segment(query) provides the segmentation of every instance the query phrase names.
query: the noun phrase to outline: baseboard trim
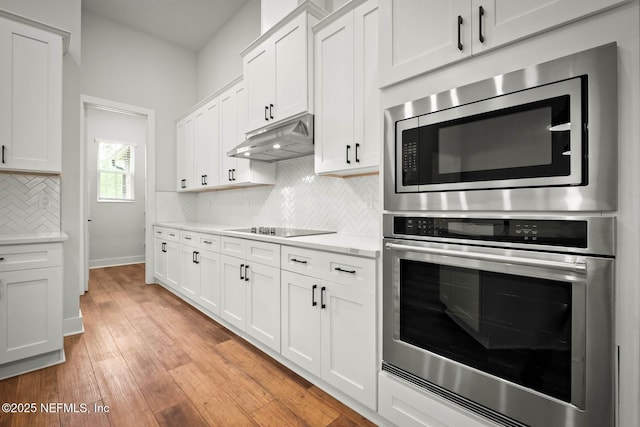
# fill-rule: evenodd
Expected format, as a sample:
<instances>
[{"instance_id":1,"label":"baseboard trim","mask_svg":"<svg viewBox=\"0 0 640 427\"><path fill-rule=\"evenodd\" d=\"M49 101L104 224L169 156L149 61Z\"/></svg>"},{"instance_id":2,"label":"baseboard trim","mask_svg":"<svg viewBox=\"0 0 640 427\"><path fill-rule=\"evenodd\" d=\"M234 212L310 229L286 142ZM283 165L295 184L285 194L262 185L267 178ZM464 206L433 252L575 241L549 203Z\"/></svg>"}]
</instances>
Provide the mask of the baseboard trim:
<instances>
[{"instance_id":1,"label":"baseboard trim","mask_svg":"<svg viewBox=\"0 0 640 427\"><path fill-rule=\"evenodd\" d=\"M80 309L77 317L69 318L63 320L63 336L69 336L84 333L84 328L83 324L82 313Z\"/></svg>"},{"instance_id":2,"label":"baseboard trim","mask_svg":"<svg viewBox=\"0 0 640 427\"><path fill-rule=\"evenodd\" d=\"M145 262L145 258L144 254L139 256L125 257L91 260L89 262L89 269L98 268L109 267L127 265L143 263Z\"/></svg>"},{"instance_id":3,"label":"baseboard trim","mask_svg":"<svg viewBox=\"0 0 640 427\"><path fill-rule=\"evenodd\" d=\"M65 356L64 349L60 349L52 352L47 353L37 356L8 363L6 365L0 366L0 380L2 380L19 375L25 374L33 371L63 363L66 361Z\"/></svg>"}]
</instances>

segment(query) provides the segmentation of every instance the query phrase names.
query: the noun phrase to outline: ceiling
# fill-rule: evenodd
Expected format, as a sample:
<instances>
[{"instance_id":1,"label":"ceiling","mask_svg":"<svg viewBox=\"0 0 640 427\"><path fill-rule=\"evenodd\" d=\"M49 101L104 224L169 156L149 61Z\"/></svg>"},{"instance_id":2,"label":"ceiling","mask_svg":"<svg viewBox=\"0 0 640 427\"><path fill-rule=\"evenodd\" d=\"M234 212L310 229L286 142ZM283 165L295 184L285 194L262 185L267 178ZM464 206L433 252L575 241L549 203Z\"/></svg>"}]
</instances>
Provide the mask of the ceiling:
<instances>
[{"instance_id":1,"label":"ceiling","mask_svg":"<svg viewBox=\"0 0 640 427\"><path fill-rule=\"evenodd\" d=\"M250 0L82 0L83 9L116 22L194 51L200 50L224 24L236 14Z\"/></svg>"}]
</instances>

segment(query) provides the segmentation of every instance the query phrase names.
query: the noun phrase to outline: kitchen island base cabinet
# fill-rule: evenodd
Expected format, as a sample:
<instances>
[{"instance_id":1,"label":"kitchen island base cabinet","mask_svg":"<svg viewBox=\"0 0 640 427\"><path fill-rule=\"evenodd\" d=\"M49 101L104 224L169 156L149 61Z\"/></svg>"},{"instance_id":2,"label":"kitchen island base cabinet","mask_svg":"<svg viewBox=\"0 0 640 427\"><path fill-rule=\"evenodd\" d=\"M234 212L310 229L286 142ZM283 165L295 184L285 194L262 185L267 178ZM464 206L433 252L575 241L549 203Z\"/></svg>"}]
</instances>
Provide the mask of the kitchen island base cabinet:
<instances>
[{"instance_id":1,"label":"kitchen island base cabinet","mask_svg":"<svg viewBox=\"0 0 640 427\"><path fill-rule=\"evenodd\" d=\"M375 292L322 280L287 271L282 271L282 355L347 394L373 409L376 407L375 366Z\"/></svg>"},{"instance_id":2,"label":"kitchen island base cabinet","mask_svg":"<svg viewBox=\"0 0 640 427\"><path fill-rule=\"evenodd\" d=\"M422 390L412 384L397 378L385 372L380 372L378 380L378 413L396 425L410 427L456 427L460 426L471 427L497 427L497 425L486 419L469 412L435 395Z\"/></svg>"}]
</instances>

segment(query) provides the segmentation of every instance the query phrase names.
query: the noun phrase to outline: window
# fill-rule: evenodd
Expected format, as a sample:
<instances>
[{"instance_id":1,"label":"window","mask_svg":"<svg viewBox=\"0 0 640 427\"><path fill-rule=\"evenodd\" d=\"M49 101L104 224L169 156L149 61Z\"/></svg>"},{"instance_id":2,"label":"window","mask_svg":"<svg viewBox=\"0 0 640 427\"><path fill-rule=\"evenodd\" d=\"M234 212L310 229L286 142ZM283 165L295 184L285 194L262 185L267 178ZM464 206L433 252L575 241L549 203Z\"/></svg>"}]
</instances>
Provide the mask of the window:
<instances>
[{"instance_id":1,"label":"window","mask_svg":"<svg viewBox=\"0 0 640 427\"><path fill-rule=\"evenodd\" d=\"M135 153L135 146L129 144L117 142L98 141L98 166L97 171L98 201L134 201L134 175Z\"/></svg>"}]
</instances>

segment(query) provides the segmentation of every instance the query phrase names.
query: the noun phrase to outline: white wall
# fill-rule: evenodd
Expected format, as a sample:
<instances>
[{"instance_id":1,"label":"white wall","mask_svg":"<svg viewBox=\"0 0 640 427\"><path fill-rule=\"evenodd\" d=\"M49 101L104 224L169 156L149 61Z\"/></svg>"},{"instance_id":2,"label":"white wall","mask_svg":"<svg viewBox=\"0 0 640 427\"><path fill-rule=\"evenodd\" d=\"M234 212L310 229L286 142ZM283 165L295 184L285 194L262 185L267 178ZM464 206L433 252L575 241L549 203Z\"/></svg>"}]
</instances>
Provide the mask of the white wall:
<instances>
[{"instance_id":1,"label":"white wall","mask_svg":"<svg viewBox=\"0 0 640 427\"><path fill-rule=\"evenodd\" d=\"M126 27L83 10L82 17L82 32L83 36L82 51L83 58L82 69L82 90L83 94L147 108L156 111L156 191L175 191L175 119L196 102L196 54L190 51L141 32Z\"/></svg>"},{"instance_id":2,"label":"white wall","mask_svg":"<svg viewBox=\"0 0 640 427\"><path fill-rule=\"evenodd\" d=\"M82 268L80 235L81 234L79 190L80 178L80 91L81 79L80 74L81 52L81 0L0 0L0 8L71 32L69 52L63 57L63 122L62 155L61 206L62 230L68 234L69 238L64 244L64 333L78 332L82 325L80 319L78 291L83 275Z\"/></svg>"},{"instance_id":3,"label":"white wall","mask_svg":"<svg viewBox=\"0 0 640 427\"><path fill-rule=\"evenodd\" d=\"M144 262L145 256L145 154L147 118L142 116L127 114L89 107L85 113L86 143L89 201L89 254L89 267L99 267ZM134 153L135 164L134 173L134 200L125 202L117 201L97 201L97 165L98 145L95 138L135 144Z\"/></svg>"},{"instance_id":4,"label":"white wall","mask_svg":"<svg viewBox=\"0 0 640 427\"><path fill-rule=\"evenodd\" d=\"M197 92L199 101L214 92L243 73L240 52L260 36L260 0L249 0L245 6L223 27L213 37L197 54Z\"/></svg>"},{"instance_id":5,"label":"white wall","mask_svg":"<svg viewBox=\"0 0 640 427\"><path fill-rule=\"evenodd\" d=\"M493 76L615 41L618 45L618 121L619 150L618 191L616 277L615 299L616 343L620 348L620 386L618 427L640 426L640 328L640 288L638 284L638 275L640 235L640 170L640 124L638 120L640 113L640 10L637 0L626 5L505 47L501 48L435 71L395 86L383 92L383 108L389 107Z\"/></svg>"}]
</instances>

